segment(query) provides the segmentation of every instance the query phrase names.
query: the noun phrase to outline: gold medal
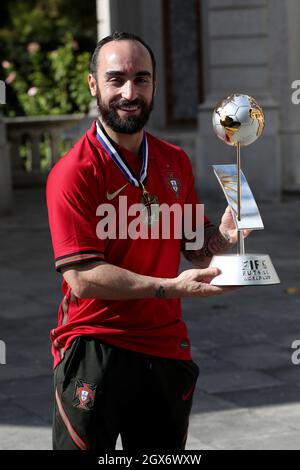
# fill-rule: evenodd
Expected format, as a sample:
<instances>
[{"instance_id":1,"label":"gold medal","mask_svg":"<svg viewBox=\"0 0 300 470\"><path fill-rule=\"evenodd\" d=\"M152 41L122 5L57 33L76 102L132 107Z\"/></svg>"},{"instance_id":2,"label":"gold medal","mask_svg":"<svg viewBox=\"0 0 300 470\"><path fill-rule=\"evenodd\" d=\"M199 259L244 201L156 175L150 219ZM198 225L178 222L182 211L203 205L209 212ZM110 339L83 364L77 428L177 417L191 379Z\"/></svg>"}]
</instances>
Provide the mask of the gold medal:
<instances>
[{"instance_id":1,"label":"gold medal","mask_svg":"<svg viewBox=\"0 0 300 470\"><path fill-rule=\"evenodd\" d=\"M152 225L159 220L159 201L157 196L149 194L149 192L145 189L144 185L140 181L140 185L143 191L141 203L145 206L146 211L145 218L145 223L147 223L147 225Z\"/></svg>"}]
</instances>

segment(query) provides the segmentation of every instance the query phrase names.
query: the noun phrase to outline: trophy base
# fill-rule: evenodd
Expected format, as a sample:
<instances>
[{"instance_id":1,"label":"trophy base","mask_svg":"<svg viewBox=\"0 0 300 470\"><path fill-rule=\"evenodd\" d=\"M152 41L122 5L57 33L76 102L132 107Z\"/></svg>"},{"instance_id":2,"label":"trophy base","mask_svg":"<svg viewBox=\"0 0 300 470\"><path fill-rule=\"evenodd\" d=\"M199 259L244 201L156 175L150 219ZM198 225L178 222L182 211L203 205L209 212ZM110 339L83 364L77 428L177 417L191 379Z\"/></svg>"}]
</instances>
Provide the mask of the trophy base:
<instances>
[{"instance_id":1,"label":"trophy base","mask_svg":"<svg viewBox=\"0 0 300 470\"><path fill-rule=\"evenodd\" d=\"M217 286L243 286L250 285L254 286L261 285L269 285L281 283L276 271L268 254L243 254L239 255L235 254L229 254L225 255L217 255L213 256L209 267L216 267L221 270L221 274L217 276L212 280L211 284Z\"/></svg>"}]
</instances>

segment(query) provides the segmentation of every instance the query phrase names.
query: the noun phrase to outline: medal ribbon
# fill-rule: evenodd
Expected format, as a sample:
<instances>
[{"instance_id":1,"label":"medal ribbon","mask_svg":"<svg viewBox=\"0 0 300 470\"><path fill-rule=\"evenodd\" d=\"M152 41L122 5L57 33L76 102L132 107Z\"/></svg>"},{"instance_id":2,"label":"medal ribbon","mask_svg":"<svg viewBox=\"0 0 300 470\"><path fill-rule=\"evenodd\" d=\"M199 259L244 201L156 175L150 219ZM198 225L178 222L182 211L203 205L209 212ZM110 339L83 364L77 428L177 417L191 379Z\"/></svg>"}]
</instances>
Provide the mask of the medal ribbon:
<instances>
[{"instance_id":1,"label":"medal ribbon","mask_svg":"<svg viewBox=\"0 0 300 470\"><path fill-rule=\"evenodd\" d=\"M98 122L96 120L96 125L97 131L96 136L98 140L104 148L111 158L122 172L130 183L135 186L142 188L144 193L145 189L142 182L147 178L148 161L148 144L147 140L146 133L144 132L142 144L142 159L143 161L141 170L139 180L134 176L132 172L125 163L120 155L113 145L107 137L101 128Z\"/></svg>"}]
</instances>

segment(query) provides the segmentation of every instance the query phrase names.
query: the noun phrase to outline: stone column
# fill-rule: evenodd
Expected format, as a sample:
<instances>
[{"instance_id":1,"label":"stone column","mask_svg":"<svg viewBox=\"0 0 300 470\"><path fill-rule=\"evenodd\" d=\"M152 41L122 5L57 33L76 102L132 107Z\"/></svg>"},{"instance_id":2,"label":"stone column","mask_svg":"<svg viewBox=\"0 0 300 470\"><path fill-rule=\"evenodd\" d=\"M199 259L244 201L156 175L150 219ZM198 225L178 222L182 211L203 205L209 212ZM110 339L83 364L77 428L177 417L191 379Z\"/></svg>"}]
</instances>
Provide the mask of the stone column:
<instances>
[{"instance_id":1,"label":"stone column","mask_svg":"<svg viewBox=\"0 0 300 470\"><path fill-rule=\"evenodd\" d=\"M219 100L233 93L241 93L253 96L264 109L266 120L266 126L263 134L257 142L248 147L242 148L242 168L258 202L264 200L279 200L281 193L281 160L278 134L279 120L279 107L270 85L270 79L272 59L272 35L269 28L269 20L270 14L268 2L261 0L201 0L202 19L204 68L204 84L205 102L199 106L198 115L198 126L199 134L196 159L197 165L196 171L198 188L204 203L207 196L222 199L223 195L211 168L211 164L228 163L235 163L235 152L233 148L227 146L218 139L213 132L211 119L213 109Z\"/></svg>"},{"instance_id":2,"label":"stone column","mask_svg":"<svg viewBox=\"0 0 300 470\"><path fill-rule=\"evenodd\" d=\"M271 68L272 72L271 79L271 88L276 99L280 104L280 122L279 133L282 161L282 187L285 192L300 192L300 168L299 159L300 137L300 102L299 104L300 91L291 88L293 81L300 81L300 64L299 55L300 33L299 25L300 9L300 2L297 0L287 0L283 2L280 0L269 0L270 27L272 59ZM297 102L292 103L292 95L296 91Z\"/></svg>"},{"instance_id":3,"label":"stone column","mask_svg":"<svg viewBox=\"0 0 300 470\"><path fill-rule=\"evenodd\" d=\"M97 0L96 2L97 20L97 32L98 40L109 35L111 32L111 21L110 4L110 0Z\"/></svg>"},{"instance_id":4,"label":"stone column","mask_svg":"<svg viewBox=\"0 0 300 470\"><path fill-rule=\"evenodd\" d=\"M10 212L12 208L12 186L11 165L9 155L9 149L8 144L6 138L6 132L5 125L1 116L0 117L0 215L5 214Z\"/></svg>"},{"instance_id":5,"label":"stone column","mask_svg":"<svg viewBox=\"0 0 300 470\"><path fill-rule=\"evenodd\" d=\"M163 20L162 10L163 11L162 0L133 0L110 0L111 22L111 26L112 30L116 30L134 33L141 37L152 49L155 55L157 64L157 88L155 98L155 106L150 118L149 125L150 128L159 129L164 128L166 123L165 106L165 86L164 53Z\"/></svg>"},{"instance_id":6,"label":"stone column","mask_svg":"<svg viewBox=\"0 0 300 470\"><path fill-rule=\"evenodd\" d=\"M157 67L156 74L156 92L154 100L154 107L149 122L149 127L156 130L165 128L167 123L166 108L166 86L165 77L166 73L165 69L164 32L163 3L164 0L151 0L151 9L149 6L149 0L141 0L141 9L143 29L142 34L143 39L147 42L152 49L155 55Z\"/></svg>"}]
</instances>

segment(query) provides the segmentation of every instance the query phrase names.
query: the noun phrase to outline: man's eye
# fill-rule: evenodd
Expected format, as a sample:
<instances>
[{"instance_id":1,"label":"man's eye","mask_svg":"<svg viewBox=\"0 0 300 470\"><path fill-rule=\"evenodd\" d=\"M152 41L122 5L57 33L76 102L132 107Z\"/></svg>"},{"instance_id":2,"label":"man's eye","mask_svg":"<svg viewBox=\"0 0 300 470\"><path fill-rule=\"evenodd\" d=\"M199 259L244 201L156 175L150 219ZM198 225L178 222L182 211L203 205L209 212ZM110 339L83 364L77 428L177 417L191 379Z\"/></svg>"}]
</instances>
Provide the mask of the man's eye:
<instances>
[{"instance_id":1,"label":"man's eye","mask_svg":"<svg viewBox=\"0 0 300 470\"><path fill-rule=\"evenodd\" d=\"M136 77L136 82L139 83L148 83L148 79L145 77L138 77L137 79Z\"/></svg>"},{"instance_id":2,"label":"man's eye","mask_svg":"<svg viewBox=\"0 0 300 470\"><path fill-rule=\"evenodd\" d=\"M112 77L109 81L109 82L114 84L118 84L118 85L123 83L123 80L121 78L117 77Z\"/></svg>"}]
</instances>

